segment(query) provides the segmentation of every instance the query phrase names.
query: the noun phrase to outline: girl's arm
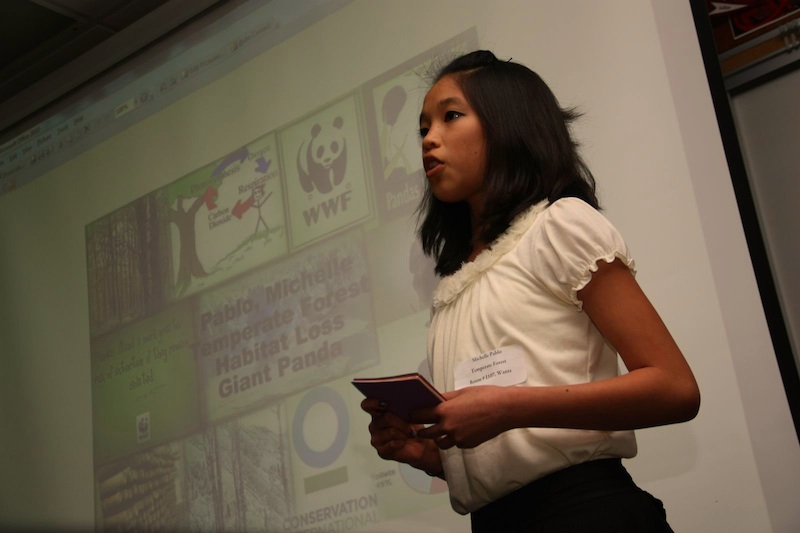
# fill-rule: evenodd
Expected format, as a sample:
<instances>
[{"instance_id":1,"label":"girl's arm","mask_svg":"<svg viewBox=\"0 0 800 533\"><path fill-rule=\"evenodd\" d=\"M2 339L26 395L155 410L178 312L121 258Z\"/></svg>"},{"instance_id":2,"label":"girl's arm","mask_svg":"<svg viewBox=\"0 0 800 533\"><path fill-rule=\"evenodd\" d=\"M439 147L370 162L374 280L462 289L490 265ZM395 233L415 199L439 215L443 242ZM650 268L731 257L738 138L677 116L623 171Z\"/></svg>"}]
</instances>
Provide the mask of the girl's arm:
<instances>
[{"instance_id":1,"label":"girl's arm","mask_svg":"<svg viewBox=\"0 0 800 533\"><path fill-rule=\"evenodd\" d=\"M419 436L434 439L441 448L458 447L473 447L509 429L521 427L549 427L604 430L633 429L681 422L694 418L699 408L700 396L696 381L687 363L668 330L628 269L620 260L609 263L599 261L597 270L590 281L578 294L584 310L604 337L614 346L628 369L628 373L611 379L576 385L546 387L504 387L488 386L467 388L445 394L448 400L433 409L420 411L415 421L434 424L418 432Z\"/></svg>"}]
</instances>

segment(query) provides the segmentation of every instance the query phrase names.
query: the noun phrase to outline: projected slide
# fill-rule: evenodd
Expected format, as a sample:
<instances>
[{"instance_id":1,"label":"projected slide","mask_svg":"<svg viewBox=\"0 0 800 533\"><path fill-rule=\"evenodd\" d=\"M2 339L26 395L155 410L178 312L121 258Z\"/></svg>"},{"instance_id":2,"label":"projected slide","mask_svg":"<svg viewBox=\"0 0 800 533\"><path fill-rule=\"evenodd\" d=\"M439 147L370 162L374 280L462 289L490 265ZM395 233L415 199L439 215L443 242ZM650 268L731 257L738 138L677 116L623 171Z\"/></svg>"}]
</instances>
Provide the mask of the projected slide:
<instances>
[{"instance_id":1,"label":"projected slide","mask_svg":"<svg viewBox=\"0 0 800 533\"><path fill-rule=\"evenodd\" d=\"M281 173L276 153L274 135L268 135L181 179L166 189L167 212L171 231L173 273L174 279L173 296L178 297L193 293L286 253L285 221L282 198Z\"/></svg>"},{"instance_id":2,"label":"projected slide","mask_svg":"<svg viewBox=\"0 0 800 533\"><path fill-rule=\"evenodd\" d=\"M427 370L425 349L434 279L433 266L416 241L414 212L424 190L417 122L431 61L476 48L475 31L468 31L314 109L298 109L294 119L237 148L210 155L191 171L87 225L86 241L91 341L96 517L100 530L283 531L371 530L378 524L449 504L446 483L411 468L380 459L369 444L368 416L360 410L361 394L349 383L353 377Z\"/></svg>"}]
</instances>

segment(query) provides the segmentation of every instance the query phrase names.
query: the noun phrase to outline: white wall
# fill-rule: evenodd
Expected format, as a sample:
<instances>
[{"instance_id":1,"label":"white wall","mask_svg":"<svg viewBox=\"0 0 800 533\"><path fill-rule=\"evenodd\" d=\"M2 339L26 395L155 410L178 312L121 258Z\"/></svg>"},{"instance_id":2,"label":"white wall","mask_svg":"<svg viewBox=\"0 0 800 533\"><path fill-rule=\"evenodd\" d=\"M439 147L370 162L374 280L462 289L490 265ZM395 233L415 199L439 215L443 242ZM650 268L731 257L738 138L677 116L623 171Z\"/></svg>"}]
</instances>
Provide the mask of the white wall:
<instances>
[{"instance_id":1,"label":"white wall","mask_svg":"<svg viewBox=\"0 0 800 533\"><path fill-rule=\"evenodd\" d=\"M732 97L731 102L747 167L749 179L781 304L795 355L800 358L800 302L794 295L800 294L800 279L795 275L800 269L800 249L797 245L797 236L800 231L800 218L796 214L800 196L800 155L796 149L796 142L800 134L800 107L794 103L800 82L800 70L795 70L759 86Z\"/></svg>"},{"instance_id":2,"label":"white wall","mask_svg":"<svg viewBox=\"0 0 800 533\"><path fill-rule=\"evenodd\" d=\"M716 125L711 117L712 111L706 85L698 73L701 68L701 60L694 41L684 38L690 27L688 6L678 6L652 1L655 12L675 105L711 265L725 331L761 486L773 531L795 531L800 523L800 510L796 506L800 468L800 451L761 307L721 146ZM727 469L733 473L737 467L732 464ZM720 452L728 458L727 449Z\"/></svg>"},{"instance_id":3,"label":"white wall","mask_svg":"<svg viewBox=\"0 0 800 533\"><path fill-rule=\"evenodd\" d=\"M698 378L704 399L699 417L686 425L639 431L640 455L627 464L638 482L663 500L675 531L795 531L800 523L795 494L800 490L800 455L771 347L730 184L688 6L678 2L490 1L357 1L230 75L0 200L0 411L3 417L0 438L0 523L84 526L93 522L91 395L84 225L200 166L212 154L224 153L292 120L296 104L311 110L470 27L477 27L480 45L533 67L551 86L564 105L579 105L586 113L578 128L586 158L598 180L607 216L622 230L638 262L639 279L683 349ZM443 531L464 526L445 511L430 517L429 530ZM270 75L279 66L307 84L293 84L290 96L284 81ZM264 95L281 95L280 105L272 104Z\"/></svg>"}]
</instances>

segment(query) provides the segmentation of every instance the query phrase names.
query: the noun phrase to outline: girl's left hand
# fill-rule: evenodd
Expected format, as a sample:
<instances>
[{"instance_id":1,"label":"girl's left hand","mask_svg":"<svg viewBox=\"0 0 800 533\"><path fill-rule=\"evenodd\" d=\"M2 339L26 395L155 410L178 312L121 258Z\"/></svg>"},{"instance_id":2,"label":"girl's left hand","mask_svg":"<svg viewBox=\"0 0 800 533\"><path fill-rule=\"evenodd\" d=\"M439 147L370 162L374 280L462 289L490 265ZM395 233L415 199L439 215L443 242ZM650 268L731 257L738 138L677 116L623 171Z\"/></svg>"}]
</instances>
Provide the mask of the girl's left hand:
<instances>
[{"instance_id":1,"label":"girl's left hand","mask_svg":"<svg viewBox=\"0 0 800 533\"><path fill-rule=\"evenodd\" d=\"M502 407L508 389L498 386L475 386L449 392L444 394L446 401L433 408L418 410L411 414L411 422L430 426L416 431L417 437L432 439L440 449L448 449L454 446L461 448L473 448L511 428L508 410Z\"/></svg>"}]
</instances>

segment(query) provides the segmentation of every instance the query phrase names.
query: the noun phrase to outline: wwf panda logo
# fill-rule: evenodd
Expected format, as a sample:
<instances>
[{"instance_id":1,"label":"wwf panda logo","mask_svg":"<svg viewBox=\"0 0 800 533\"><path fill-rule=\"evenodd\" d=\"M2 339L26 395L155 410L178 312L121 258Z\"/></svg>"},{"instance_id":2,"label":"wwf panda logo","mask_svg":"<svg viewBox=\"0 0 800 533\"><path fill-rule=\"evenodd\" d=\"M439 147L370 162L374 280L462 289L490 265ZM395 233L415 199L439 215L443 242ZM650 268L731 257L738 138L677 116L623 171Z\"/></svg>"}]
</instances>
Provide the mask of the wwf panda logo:
<instances>
[{"instance_id":1,"label":"wwf panda logo","mask_svg":"<svg viewBox=\"0 0 800 533\"><path fill-rule=\"evenodd\" d=\"M300 183L305 192L310 193L316 190L321 193L329 193L335 185L339 185L344 180L347 158L347 147L343 128L344 122L343 117L337 116L330 126L324 128L318 123L313 126L310 131L310 139L304 140L299 147L297 155L297 165Z\"/></svg>"}]
</instances>

